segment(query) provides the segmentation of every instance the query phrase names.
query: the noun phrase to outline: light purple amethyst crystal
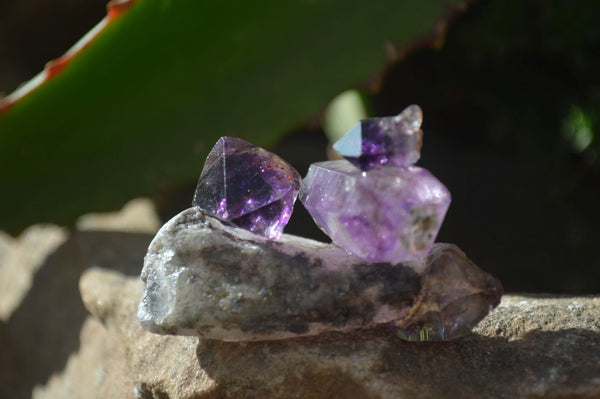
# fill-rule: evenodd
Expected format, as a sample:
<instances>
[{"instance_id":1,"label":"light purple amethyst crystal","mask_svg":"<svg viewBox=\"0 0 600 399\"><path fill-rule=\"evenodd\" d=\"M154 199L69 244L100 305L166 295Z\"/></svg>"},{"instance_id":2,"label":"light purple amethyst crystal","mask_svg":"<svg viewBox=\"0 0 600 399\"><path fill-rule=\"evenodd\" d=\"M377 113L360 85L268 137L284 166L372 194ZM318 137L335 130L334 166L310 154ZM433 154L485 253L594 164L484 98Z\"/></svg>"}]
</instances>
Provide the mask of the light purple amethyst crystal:
<instances>
[{"instance_id":1,"label":"light purple amethyst crystal","mask_svg":"<svg viewBox=\"0 0 600 399\"><path fill-rule=\"evenodd\" d=\"M428 253L437 235L451 201L450 193L444 185L425 169L413 166L406 168L388 165L366 171L361 171L345 160L313 163L303 182L300 199L317 224L334 242L349 252L373 262L384 262L397 263L423 256Z\"/></svg>"},{"instance_id":2,"label":"light purple amethyst crystal","mask_svg":"<svg viewBox=\"0 0 600 399\"><path fill-rule=\"evenodd\" d=\"M422 132L420 128L422 121L422 111L418 105L411 105L398 115L393 117L373 118L362 120L356 124L341 138L333 146L334 150L356 166L364 170L387 164L399 166L409 166L416 163L420 157L420 150L422 143Z\"/></svg>"},{"instance_id":3,"label":"light purple amethyst crystal","mask_svg":"<svg viewBox=\"0 0 600 399\"><path fill-rule=\"evenodd\" d=\"M293 167L276 155L241 139L232 137L222 137L217 142L207 157L194 195L193 204L208 213L221 218L261 236L274 239L279 238L291 215L301 182L301 177Z\"/></svg>"}]
</instances>

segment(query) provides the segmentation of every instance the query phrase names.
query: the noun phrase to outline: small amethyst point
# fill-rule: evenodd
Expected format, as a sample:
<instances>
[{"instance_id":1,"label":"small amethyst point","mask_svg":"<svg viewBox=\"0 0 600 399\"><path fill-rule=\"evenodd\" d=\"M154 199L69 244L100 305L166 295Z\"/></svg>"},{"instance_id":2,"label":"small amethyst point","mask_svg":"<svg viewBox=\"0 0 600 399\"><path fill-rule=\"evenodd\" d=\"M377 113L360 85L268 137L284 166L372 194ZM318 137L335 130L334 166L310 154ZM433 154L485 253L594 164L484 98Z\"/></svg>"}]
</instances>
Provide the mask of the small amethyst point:
<instances>
[{"instance_id":1,"label":"small amethyst point","mask_svg":"<svg viewBox=\"0 0 600 399\"><path fill-rule=\"evenodd\" d=\"M441 341L453 339L466 335L493 309L499 305L503 291L503 287L497 279L480 269L472 262L466 256L457 246L449 244L436 244L424 260L426 268L422 273L423 277L420 300L412 310L409 316L395 322L392 327L401 338L412 341Z\"/></svg>"},{"instance_id":2,"label":"small amethyst point","mask_svg":"<svg viewBox=\"0 0 600 399\"><path fill-rule=\"evenodd\" d=\"M232 137L221 137L208 155L198 182L192 205L199 206L202 210L261 236L273 239L279 238L292 213L294 203L300 189L301 177L293 167L276 155L241 139Z\"/></svg>"},{"instance_id":3,"label":"small amethyst point","mask_svg":"<svg viewBox=\"0 0 600 399\"><path fill-rule=\"evenodd\" d=\"M451 200L450 193L444 185L425 169L413 166L403 167L388 165L363 172L355 168L346 160L313 163L310 167L308 173L303 182L300 199L317 224L336 244L350 252L372 262L382 262L397 263L424 256L431 248L443 221Z\"/></svg>"},{"instance_id":4,"label":"small amethyst point","mask_svg":"<svg viewBox=\"0 0 600 399\"><path fill-rule=\"evenodd\" d=\"M422 145L422 132L420 128L423 116L421 109L418 105L411 105L395 117L372 118L363 120L354 125L348 132L333 145L334 150L360 169L366 170L387 164L405 167L415 164L420 157L420 149Z\"/></svg>"}]
</instances>

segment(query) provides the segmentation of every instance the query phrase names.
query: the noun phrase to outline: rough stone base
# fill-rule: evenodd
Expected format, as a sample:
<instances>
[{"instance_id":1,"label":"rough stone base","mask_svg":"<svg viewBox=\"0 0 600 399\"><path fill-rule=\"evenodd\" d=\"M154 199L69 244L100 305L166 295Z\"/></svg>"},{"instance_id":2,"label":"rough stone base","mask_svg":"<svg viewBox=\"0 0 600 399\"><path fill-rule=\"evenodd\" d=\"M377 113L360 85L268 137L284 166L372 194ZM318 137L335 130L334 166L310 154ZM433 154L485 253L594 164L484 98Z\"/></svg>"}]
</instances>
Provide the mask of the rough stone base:
<instances>
[{"instance_id":1,"label":"rough stone base","mask_svg":"<svg viewBox=\"0 0 600 399\"><path fill-rule=\"evenodd\" d=\"M348 333L330 333L315 337L270 342L228 343L184 337L154 335L143 330L136 320L135 313L142 286L139 280L96 268L85 273L80 283L85 306L107 328L102 343L82 335L82 346L88 350L95 345L100 352L112 342L120 342L122 349L97 361L113 375L129 376L131 385L118 378L104 378L94 391L74 393L73 397L208 398L526 398L600 398L600 297L565 298L506 295L501 305L469 336L456 341L437 343L413 343L400 340L384 327ZM78 375L77 367L94 369L81 351L70 360L65 375L54 380L45 388L36 390L36 398L59 397ZM132 386L135 392L122 392Z\"/></svg>"},{"instance_id":2,"label":"rough stone base","mask_svg":"<svg viewBox=\"0 0 600 399\"><path fill-rule=\"evenodd\" d=\"M352 333L330 333L308 338L255 343L226 343L187 337L154 335L143 330L135 316L142 289L139 273L151 235L92 231L71 233L67 239L62 229L37 229L17 240L0 233L0 296L0 364L0 398L79 398L371 398L600 398L600 297L571 298L505 295L501 305L468 336L456 341L437 343L411 343L400 340L385 327L356 331ZM80 283L84 307L77 289L77 281L84 270Z\"/></svg>"}]
</instances>

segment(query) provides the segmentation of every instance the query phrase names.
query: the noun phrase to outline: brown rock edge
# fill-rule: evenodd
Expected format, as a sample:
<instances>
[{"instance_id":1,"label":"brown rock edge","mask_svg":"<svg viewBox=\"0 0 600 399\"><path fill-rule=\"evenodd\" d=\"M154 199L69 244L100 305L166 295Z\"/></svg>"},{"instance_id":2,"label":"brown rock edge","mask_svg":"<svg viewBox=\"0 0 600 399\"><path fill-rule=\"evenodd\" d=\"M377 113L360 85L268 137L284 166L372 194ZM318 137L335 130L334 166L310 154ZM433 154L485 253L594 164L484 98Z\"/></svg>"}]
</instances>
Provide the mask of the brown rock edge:
<instances>
[{"instance_id":1,"label":"brown rock edge","mask_svg":"<svg viewBox=\"0 0 600 399\"><path fill-rule=\"evenodd\" d=\"M80 290L86 307L102 325L89 318L82 331L80 352L71 357L63 374L52 378L48 384L33 391L36 398L58 397L68 392L77 397L204 398L522 398L600 398L600 297L582 297L574 298L506 295L500 306L467 337L451 342L412 343L399 340L386 326L349 333L329 333L313 337L267 342L229 343L186 337L154 335L142 329L136 318L136 307L142 292L142 283L135 278L102 269L89 269L80 280ZM92 346L98 351L110 350L110 356L90 356ZM112 378L97 379L99 369Z\"/></svg>"}]
</instances>

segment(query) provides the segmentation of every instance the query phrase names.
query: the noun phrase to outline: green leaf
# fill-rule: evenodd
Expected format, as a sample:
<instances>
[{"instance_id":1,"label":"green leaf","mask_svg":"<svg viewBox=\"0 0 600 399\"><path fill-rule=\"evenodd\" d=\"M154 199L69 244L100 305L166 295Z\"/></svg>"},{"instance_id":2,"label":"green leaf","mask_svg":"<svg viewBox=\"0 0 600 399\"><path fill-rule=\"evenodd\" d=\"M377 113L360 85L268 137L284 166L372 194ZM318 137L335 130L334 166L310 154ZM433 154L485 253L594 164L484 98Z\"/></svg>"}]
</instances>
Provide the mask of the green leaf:
<instances>
[{"instance_id":1,"label":"green leaf","mask_svg":"<svg viewBox=\"0 0 600 399\"><path fill-rule=\"evenodd\" d=\"M460 1L383 0L374 2L339 0L301 0L257 3L245 1L214 2L195 0L139 0L123 15L109 23L87 47L73 58L63 71L44 83L0 115L0 180L4 189L0 199L0 220L3 228L14 231L34 222L46 221L69 223L80 213L113 208L136 196L152 195L160 184L180 184L197 178L207 152L220 136L231 135L245 138L260 146L269 146L288 129L315 113L339 92L372 79L389 60L390 46L399 50L430 36L437 24L460 5Z\"/></svg>"}]
</instances>

